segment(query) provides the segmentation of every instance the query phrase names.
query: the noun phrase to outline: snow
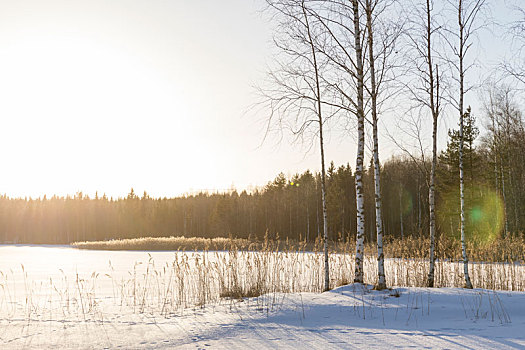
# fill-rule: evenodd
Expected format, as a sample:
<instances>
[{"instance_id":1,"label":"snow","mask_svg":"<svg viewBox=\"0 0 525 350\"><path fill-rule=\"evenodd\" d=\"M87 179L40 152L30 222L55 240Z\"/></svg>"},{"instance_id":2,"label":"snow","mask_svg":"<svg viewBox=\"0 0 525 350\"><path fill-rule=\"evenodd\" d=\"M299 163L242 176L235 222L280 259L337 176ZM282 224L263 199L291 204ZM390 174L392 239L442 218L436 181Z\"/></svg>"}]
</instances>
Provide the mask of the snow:
<instances>
[{"instance_id":1,"label":"snow","mask_svg":"<svg viewBox=\"0 0 525 350\"><path fill-rule=\"evenodd\" d=\"M1 283L0 302L0 348L5 349L35 348L86 349L98 348L149 349L181 348L186 349L274 349L337 349L346 348L389 349L393 348L504 349L525 348L525 293L478 289L468 290L457 288L396 288L384 291L375 291L369 286L359 284L343 286L324 293L275 293L241 301L223 299L219 302L186 309L176 313L140 312L135 308L114 302L112 285L101 278L97 288L105 292L97 295L89 312L80 312L73 288L69 290L71 302L56 304L52 297L58 293L48 290L49 284L45 282L51 274L56 279L66 275L73 280L76 273L87 274L107 266L109 257L118 268L133 270L133 262L149 256L143 252L100 252L80 251L66 248L19 247L0 247L0 270L9 278ZM152 253L156 261L172 259L173 253ZM25 293L29 278L34 293ZM26 282L20 272L22 262L26 276ZM12 294L16 292L17 296L7 297L6 290Z\"/></svg>"}]
</instances>

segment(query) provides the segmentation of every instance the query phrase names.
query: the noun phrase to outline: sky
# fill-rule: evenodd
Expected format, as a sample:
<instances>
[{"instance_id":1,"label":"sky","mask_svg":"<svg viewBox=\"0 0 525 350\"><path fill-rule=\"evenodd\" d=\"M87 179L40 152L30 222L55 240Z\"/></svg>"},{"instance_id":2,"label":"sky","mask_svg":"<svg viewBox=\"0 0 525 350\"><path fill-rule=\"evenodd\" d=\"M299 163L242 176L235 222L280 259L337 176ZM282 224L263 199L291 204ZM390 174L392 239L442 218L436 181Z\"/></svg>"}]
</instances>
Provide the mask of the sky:
<instances>
[{"instance_id":1,"label":"sky","mask_svg":"<svg viewBox=\"0 0 525 350\"><path fill-rule=\"evenodd\" d=\"M267 16L261 14L262 0L146 0L26 0L12 1L0 0L0 192L15 197L74 194L79 191L91 195L125 196L133 186L136 193L146 192L155 197L173 196L204 190L248 189L264 185L281 171L288 175L308 169L319 170L318 149L291 144L286 136L282 141L272 137L263 141L265 112L251 108L257 100L255 87L261 83L272 60L272 25ZM337 165L355 162L355 142L352 133L328 133L326 157ZM383 160L399 151L385 141Z\"/></svg>"}]
</instances>

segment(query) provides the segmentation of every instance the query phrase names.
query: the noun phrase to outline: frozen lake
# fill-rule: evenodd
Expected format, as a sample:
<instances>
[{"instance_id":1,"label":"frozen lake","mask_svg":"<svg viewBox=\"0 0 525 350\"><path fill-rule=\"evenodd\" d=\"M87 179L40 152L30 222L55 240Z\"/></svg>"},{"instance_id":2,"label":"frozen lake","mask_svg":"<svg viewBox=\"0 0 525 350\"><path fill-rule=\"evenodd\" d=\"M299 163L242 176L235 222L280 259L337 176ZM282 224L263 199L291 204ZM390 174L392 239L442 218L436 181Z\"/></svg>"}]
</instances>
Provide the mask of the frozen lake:
<instances>
[{"instance_id":1,"label":"frozen lake","mask_svg":"<svg viewBox=\"0 0 525 350\"><path fill-rule=\"evenodd\" d=\"M22 264L26 270L34 279L45 278L57 278L62 275L61 270L67 275L73 275L78 274L84 276L96 272L101 274L114 273L119 276L124 275L133 270L136 262L147 263L151 255L157 265L163 265L173 261L176 252L115 251L85 250L72 248L68 246L38 245L0 245L0 271L6 272L13 271L20 272Z\"/></svg>"},{"instance_id":2,"label":"frozen lake","mask_svg":"<svg viewBox=\"0 0 525 350\"><path fill-rule=\"evenodd\" d=\"M325 293L311 293L322 284L322 256L318 254L231 252L186 253L176 252L112 251L79 250L63 246L38 246L2 245L0 251L0 348L5 349L36 348L86 349L97 348L155 349L174 348L221 348L225 349L272 348L294 349L308 347L313 349L368 348L481 348L508 349L525 347L522 331L525 326L525 294L521 292L496 292L482 289L468 290L457 288L400 288L395 291L377 292L359 285L344 286ZM387 259L387 268L391 284L394 277L405 282L417 283L417 275L425 272L425 265L417 261L399 261ZM496 275L501 267L504 274L498 277L504 283L511 279L521 279L521 266L477 264L480 270ZM353 266L351 257L334 254L330 258L335 282L347 277ZM240 301L219 297L222 291L257 287L259 282L266 294ZM440 266L443 276L462 266L454 263L444 263ZM366 261L367 278L371 279L374 272L374 258ZM279 293L280 288L291 293Z\"/></svg>"},{"instance_id":3,"label":"frozen lake","mask_svg":"<svg viewBox=\"0 0 525 350\"><path fill-rule=\"evenodd\" d=\"M135 312L167 315L182 312L184 308L221 302L221 295L258 294L271 291L275 292L316 291L320 289L322 273L321 255L317 254L233 252L119 251L80 250L66 246L1 245L0 250L0 301L5 307L0 310L0 315L12 317L34 317L50 312L58 312L64 308L71 312L81 313L84 318L87 313L112 306L128 308ZM341 265L346 258L334 256ZM255 287L260 292L254 293Z\"/></svg>"}]
</instances>

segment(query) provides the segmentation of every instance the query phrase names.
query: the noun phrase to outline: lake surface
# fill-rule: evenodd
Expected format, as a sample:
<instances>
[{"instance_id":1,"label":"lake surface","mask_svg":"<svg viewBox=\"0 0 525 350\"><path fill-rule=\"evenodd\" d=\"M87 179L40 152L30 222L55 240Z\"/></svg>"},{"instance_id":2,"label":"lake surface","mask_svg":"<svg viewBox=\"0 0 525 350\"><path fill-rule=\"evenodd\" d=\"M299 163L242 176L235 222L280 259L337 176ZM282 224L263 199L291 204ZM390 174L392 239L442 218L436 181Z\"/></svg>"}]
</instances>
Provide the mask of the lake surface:
<instances>
[{"instance_id":1,"label":"lake surface","mask_svg":"<svg viewBox=\"0 0 525 350\"><path fill-rule=\"evenodd\" d=\"M76 249L68 246L30 245L0 245L0 314L8 318L21 317L29 315L41 317L50 314L74 310L75 317L85 316L84 311L97 312L115 307L161 314L168 312L177 312L187 307L220 302L222 293L237 293L240 289L248 291L258 287L262 291L320 291L323 267L322 255L309 253L239 252L210 251L206 252L156 251L112 251ZM342 266L347 265L340 256L332 255L331 259L339 264L339 268L334 268L334 275L343 272Z\"/></svg>"},{"instance_id":2,"label":"lake surface","mask_svg":"<svg viewBox=\"0 0 525 350\"><path fill-rule=\"evenodd\" d=\"M89 296L98 301L111 299L119 303L123 300L123 293L128 297L137 294L137 288L148 282L145 278L147 268L152 273L170 270L166 267L171 266L175 258L176 252L117 251L83 250L67 246L33 245L0 245L0 304L4 303L16 305L18 309L26 310L29 305L37 305L37 308L42 308L45 302L51 300L58 305L80 297L79 290L83 297ZM157 274L158 285L167 289L166 284L169 277L169 273ZM189 261L199 253L187 253ZM180 258L184 253L178 253ZM192 273L190 268L187 273Z\"/></svg>"},{"instance_id":3,"label":"lake surface","mask_svg":"<svg viewBox=\"0 0 525 350\"><path fill-rule=\"evenodd\" d=\"M90 250L83 250L65 246L39 245L0 245L0 271L6 273L11 272L16 273L22 271L22 265L27 273L34 277L40 276L47 279L62 275L61 269L67 275L90 275L94 272L102 274L109 273L118 275L125 274L133 270L136 263L142 263L136 267L141 271L143 266L148 262L151 256L157 266L173 262L176 252L114 251Z\"/></svg>"}]
</instances>

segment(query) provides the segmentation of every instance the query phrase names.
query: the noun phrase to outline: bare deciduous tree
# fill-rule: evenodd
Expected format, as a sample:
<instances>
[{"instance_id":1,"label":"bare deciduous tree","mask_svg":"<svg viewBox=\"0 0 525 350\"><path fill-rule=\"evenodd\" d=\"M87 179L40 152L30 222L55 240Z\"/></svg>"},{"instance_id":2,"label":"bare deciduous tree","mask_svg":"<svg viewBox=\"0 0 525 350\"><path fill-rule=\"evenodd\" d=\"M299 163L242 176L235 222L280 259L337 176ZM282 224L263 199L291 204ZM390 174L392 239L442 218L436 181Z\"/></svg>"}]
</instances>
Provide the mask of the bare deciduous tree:
<instances>
[{"instance_id":1,"label":"bare deciduous tree","mask_svg":"<svg viewBox=\"0 0 525 350\"><path fill-rule=\"evenodd\" d=\"M365 103L364 99L365 83L362 25L359 0L346 1L342 0L318 1L320 7L315 11L311 12L317 19L327 36L327 42L323 42L318 48L330 66L331 72L324 80L333 98L331 106L336 106L339 110L356 117L357 123L357 148L355 177L357 224L355 266L354 282L363 283L364 279L363 265L364 251L365 223L364 189L363 182L365 138Z\"/></svg>"},{"instance_id":2,"label":"bare deciduous tree","mask_svg":"<svg viewBox=\"0 0 525 350\"><path fill-rule=\"evenodd\" d=\"M364 100L364 80L363 57L361 37L361 30L359 4L358 0L352 0L353 11L354 15L353 20L354 28L355 50L356 73L357 85L357 112L358 134L358 141L355 176L356 192L357 216L356 254L355 257L355 272L354 281L358 283L363 283L364 279L364 271L363 267L364 251L365 223L364 197L363 180L363 172L365 137L365 123Z\"/></svg>"},{"instance_id":3,"label":"bare deciduous tree","mask_svg":"<svg viewBox=\"0 0 525 350\"><path fill-rule=\"evenodd\" d=\"M333 102L339 109L356 117L357 125L357 149L355 178L357 223L355 267L354 282L363 283L363 270L365 223L364 187L363 182L366 114L372 115L374 174L376 227L378 250L378 288L386 288L384 272L383 237L381 200L378 131L378 120L380 92L384 100L388 97L382 85L387 85L392 66L389 58L394 51L394 44L400 33L401 25L392 23L380 23L379 17L391 15L387 10L394 0L358 0L350 2L334 0L326 2L322 10L317 10L315 14L330 39L329 44L321 49L335 74L329 75L330 79L327 84L335 98ZM374 38L377 33L378 46Z\"/></svg>"},{"instance_id":4,"label":"bare deciduous tree","mask_svg":"<svg viewBox=\"0 0 525 350\"><path fill-rule=\"evenodd\" d=\"M365 10L366 18L366 37L368 52L368 59L369 75L368 84L364 84L370 99L370 113L372 117L374 185L377 246L378 276L378 280L377 289L386 289L386 282L384 268L383 237L383 223L381 189L378 132L379 96L382 91L382 86L387 83L388 79L386 77L388 72L395 67L389 63L391 57L394 52L395 43L401 33L402 27L399 23L380 23L379 17L386 12L392 1L378 0L365 0L363 6ZM375 42L376 34L379 34L380 42L379 47L376 47Z\"/></svg>"},{"instance_id":5,"label":"bare deciduous tree","mask_svg":"<svg viewBox=\"0 0 525 350\"><path fill-rule=\"evenodd\" d=\"M416 137L419 143L423 161L421 162L420 169L425 173L429 175L427 181L429 192L429 234L430 238L429 257L430 262L427 286L433 287L435 276L435 246L436 226L435 203L436 193L437 141L438 122L441 111L442 97L440 83L439 66L436 51L436 36L441 28L437 23L434 12L434 0L424 0L423 4L419 2L413 4L414 12L413 17L417 20L412 20L408 38L410 45L411 73L417 77L413 83L406 85L411 97L415 102L418 115L426 110L430 112L432 119L432 159L430 173L426 168L424 158L424 151L421 141L420 118L415 118L412 124L416 127Z\"/></svg>"},{"instance_id":6,"label":"bare deciduous tree","mask_svg":"<svg viewBox=\"0 0 525 350\"><path fill-rule=\"evenodd\" d=\"M379 146L378 142L377 109L377 92L375 64L374 45L373 14L377 1L375 1L373 5L371 0L365 0L366 21L370 76L370 84L369 93L371 100L371 108L373 135L373 155L375 199L376 229L378 256L378 280L377 289L381 290L386 288L386 284L384 268L383 237L380 179Z\"/></svg>"},{"instance_id":7,"label":"bare deciduous tree","mask_svg":"<svg viewBox=\"0 0 525 350\"><path fill-rule=\"evenodd\" d=\"M465 242L465 204L464 173L463 159L464 137L464 119L465 115L464 100L464 96L472 87L465 87L465 75L472 65L467 65L466 61L466 57L473 45L473 37L483 24L478 21L480 12L484 9L486 0L449 0L457 17L457 28L447 30L447 34L454 38L454 40L447 39L454 58L450 60L457 74L452 76L458 85L459 93L457 98L451 98L459 113L459 136L460 140L459 147L460 196L460 229L463 261L464 265L464 273L466 288L473 289L468 270L468 259Z\"/></svg>"},{"instance_id":8,"label":"bare deciduous tree","mask_svg":"<svg viewBox=\"0 0 525 350\"><path fill-rule=\"evenodd\" d=\"M521 84L525 84L525 59L524 61L525 53L525 8L518 6L513 6L514 11L518 13L519 18L510 25L509 32L511 34L512 46L512 56L503 62L502 67L506 74L513 78Z\"/></svg>"},{"instance_id":9,"label":"bare deciduous tree","mask_svg":"<svg viewBox=\"0 0 525 350\"><path fill-rule=\"evenodd\" d=\"M270 88L261 89L265 104L272 111L267 125L274 123L275 116L280 129L287 124L297 137L303 138L309 129L314 126L314 133L319 139L319 147L321 162L321 192L325 272L324 285L324 290L330 290L330 274L328 254L328 228L326 196L326 178L323 131L326 119L323 114L323 104L330 105L322 99L322 68L323 64L319 61L317 48L322 37L322 33L314 22L316 18L312 16L305 0L267 0L269 7L279 19L278 33L274 38L274 42L285 60L278 62L278 68L270 73Z\"/></svg>"}]
</instances>

